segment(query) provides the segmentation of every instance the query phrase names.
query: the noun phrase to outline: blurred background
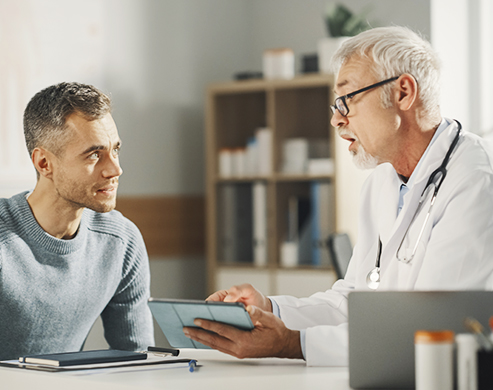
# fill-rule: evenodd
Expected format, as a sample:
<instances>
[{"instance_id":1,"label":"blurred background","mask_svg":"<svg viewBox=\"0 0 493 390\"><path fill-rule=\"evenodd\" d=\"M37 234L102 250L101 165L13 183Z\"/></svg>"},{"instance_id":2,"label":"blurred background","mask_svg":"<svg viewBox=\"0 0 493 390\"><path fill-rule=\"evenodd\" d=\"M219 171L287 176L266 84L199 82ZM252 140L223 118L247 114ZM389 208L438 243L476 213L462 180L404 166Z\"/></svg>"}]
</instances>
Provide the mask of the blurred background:
<instances>
[{"instance_id":1,"label":"blurred background","mask_svg":"<svg viewBox=\"0 0 493 390\"><path fill-rule=\"evenodd\" d=\"M318 41L327 36L324 14L332 2L325 0L0 0L0 196L7 197L34 186L35 178L24 144L22 128L22 113L29 99L42 88L63 81L75 81L92 84L110 95L114 104L113 115L123 142L121 164L124 171L119 191L121 205L135 205L137 201L156 202L162 213L160 223L166 225L167 207L180 205L172 216L180 226L182 236L191 230L194 245L173 246L174 238L150 251L152 283L152 295L160 297L204 299L206 295L204 237L204 107L206 86L214 82L231 80L236 72L262 70L262 53L266 48L289 47L294 52L299 72L301 56L316 52ZM394 25L408 26L430 40L443 60L443 115L461 120L466 129L488 137L493 128L493 41L493 28L490 22L493 16L493 2L489 0L345 0L344 5L356 12L368 9L368 20L372 27ZM175 229L159 225L165 239L176 234Z\"/></svg>"}]
</instances>

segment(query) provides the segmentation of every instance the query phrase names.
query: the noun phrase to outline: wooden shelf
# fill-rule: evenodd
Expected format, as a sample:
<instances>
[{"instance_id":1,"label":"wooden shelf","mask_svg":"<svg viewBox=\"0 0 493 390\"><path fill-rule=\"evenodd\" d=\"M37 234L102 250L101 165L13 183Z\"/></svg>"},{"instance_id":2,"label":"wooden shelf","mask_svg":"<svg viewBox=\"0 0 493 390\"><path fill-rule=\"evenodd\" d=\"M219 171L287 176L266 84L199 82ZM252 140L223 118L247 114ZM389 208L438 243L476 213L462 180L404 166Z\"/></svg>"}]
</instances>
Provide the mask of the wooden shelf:
<instances>
[{"instance_id":1,"label":"wooden shelf","mask_svg":"<svg viewBox=\"0 0 493 390\"><path fill-rule=\"evenodd\" d=\"M303 265L295 268L283 268L280 264L280 244L286 240L288 227L287 220L288 205L292 197L308 196L313 182L330 183L334 189L337 184L337 175L295 175L282 173L284 140L302 137L311 140L324 140L328 146L328 154L337 166L334 129L330 125L330 105L334 101L333 88L334 76L317 74L297 77L291 80L252 80L211 84L207 89L206 114L206 173L207 203L206 240L208 272L208 290L213 293L218 287L217 276L219 272L223 284L225 274L232 273L239 276L243 272L270 285L269 291L276 294L277 277L280 272L292 278L298 272L313 274L319 272L322 278L332 273L328 266L320 267ZM220 203L220 193L225 187L238 186L253 186L258 180L266 184L267 198L267 245L268 261L266 266L259 267L243 262L224 261L222 257L220 232L224 205ZM254 136L257 129L266 127L272 130L273 142L271 150L273 173L266 175L256 175L248 177L220 177L218 163L219 150L226 148L230 149L244 147L250 137ZM334 194L328 214L324 216L335 230L337 227L336 198Z\"/></svg>"},{"instance_id":2,"label":"wooden shelf","mask_svg":"<svg viewBox=\"0 0 493 390\"><path fill-rule=\"evenodd\" d=\"M312 75L301 75L289 80L272 80L254 79L235 82L230 82L214 83L209 86L208 91L217 95L226 94L230 94L235 95L243 93L256 92L262 92L271 90L294 89L316 87L327 85L332 88L334 80L333 75L328 75L314 74Z\"/></svg>"},{"instance_id":3,"label":"wooden shelf","mask_svg":"<svg viewBox=\"0 0 493 390\"><path fill-rule=\"evenodd\" d=\"M279 175L267 176L244 177L230 178L218 178L214 179L216 184L225 183L251 183L257 181L262 181L275 183L278 182L298 182L321 181L335 179L335 175L295 175L277 174Z\"/></svg>"}]
</instances>

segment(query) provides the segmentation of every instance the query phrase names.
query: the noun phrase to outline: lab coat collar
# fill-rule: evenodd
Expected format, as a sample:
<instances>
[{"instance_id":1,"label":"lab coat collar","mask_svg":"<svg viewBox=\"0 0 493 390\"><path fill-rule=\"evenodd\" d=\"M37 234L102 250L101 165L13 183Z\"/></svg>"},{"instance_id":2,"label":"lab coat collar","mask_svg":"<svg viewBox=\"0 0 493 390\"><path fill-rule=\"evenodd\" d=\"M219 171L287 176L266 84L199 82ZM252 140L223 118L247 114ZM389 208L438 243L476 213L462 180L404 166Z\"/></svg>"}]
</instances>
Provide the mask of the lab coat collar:
<instances>
[{"instance_id":1,"label":"lab coat collar","mask_svg":"<svg viewBox=\"0 0 493 390\"><path fill-rule=\"evenodd\" d=\"M416 185L426 179L427 181L432 172L440 166L456 135L457 134L458 126L457 122L446 118L444 118L436 133L426 151L420 160L412 176L414 176L412 185Z\"/></svg>"},{"instance_id":2,"label":"lab coat collar","mask_svg":"<svg viewBox=\"0 0 493 390\"><path fill-rule=\"evenodd\" d=\"M445 118L442 118L441 122L434 134L424 153L423 154L408 180L405 184L401 179L401 183L406 185L410 189L412 188L415 181L419 174L420 169L424 163L429 152L432 146L438 138L452 123L456 123Z\"/></svg>"},{"instance_id":3,"label":"lab coat collar","mask_svg":"<svg viewBox=\"0 0 493 390\"><path fill-rule=\"evenodd\" d=\"M387 250L395 253L397 248L393 248L393 245L387 245L391 240L395 243L401 239L414 214L422 192L431 174L442 162L457 132L457 122L444 118L441 123L427 149L420 160L416 169L414 170L409 192L404 197L404 206L400 214L397 217L397 208L399 187L402 183L396 171L392 168L393 173L385 183L382 188L384 193L391 194L383 197L380 202L380 216L379 231L383 246L382 258ZM393 238L398 235L398 239Z\"/></svg>"}]
</instances>

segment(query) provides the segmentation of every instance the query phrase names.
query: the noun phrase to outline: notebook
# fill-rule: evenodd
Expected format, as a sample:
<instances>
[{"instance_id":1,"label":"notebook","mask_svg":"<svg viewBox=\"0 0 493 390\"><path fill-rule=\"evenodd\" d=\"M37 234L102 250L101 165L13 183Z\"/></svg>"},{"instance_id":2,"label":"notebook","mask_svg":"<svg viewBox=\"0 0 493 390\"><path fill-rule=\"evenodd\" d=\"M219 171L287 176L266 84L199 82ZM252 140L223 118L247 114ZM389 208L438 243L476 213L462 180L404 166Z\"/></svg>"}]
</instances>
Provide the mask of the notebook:
<instances>
[{"instance_id":1,"label":"notebook","mask_svg":"<svg viewBox=\"0 0 493 390\"><path fill-rule=\"evenodd\" d=\"M79 365L118 362L136 360L144 360L147 358L147 354L137 352L116 350L92 350L90 351L84 351L61 353L48 354L24 356L19 358L20 363L40 364L59 367Z\"/></svg>"},{"instance_id":2,"label":"notebook","mask_svg":"<svg viewBox=\"0 0 493 390\"><path fill-rule=\"evenodd\" d=\"M437 330L448 329L458 333L465 333L464 320L467 316L475 317L487 329L489 317L493 315L493 292L478 291L436 292L353 292L349 294L348 302L349 318L349 371L351 388L360 389L387 389L414 388L414 331L419 330Z\"/></svg>"}]
</instances>

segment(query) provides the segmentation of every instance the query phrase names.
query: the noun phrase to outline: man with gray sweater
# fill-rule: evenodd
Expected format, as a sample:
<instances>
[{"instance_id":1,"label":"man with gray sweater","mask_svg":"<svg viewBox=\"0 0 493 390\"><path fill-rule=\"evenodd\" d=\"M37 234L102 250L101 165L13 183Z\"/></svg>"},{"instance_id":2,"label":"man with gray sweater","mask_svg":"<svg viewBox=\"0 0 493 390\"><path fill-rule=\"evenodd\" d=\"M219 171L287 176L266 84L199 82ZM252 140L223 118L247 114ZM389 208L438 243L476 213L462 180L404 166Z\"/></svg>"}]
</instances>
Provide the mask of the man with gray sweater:
<instances>
[{"instance_id":1,"label":"man with gray sweater","mask_svg":"<svg viewBox=\"0 0 493 390\"><path fill-rule=\"evenodd\" d=\"M111 348L129 350L145 349L154 343L152 317L147 305L150 281L148 259L142 236L136 226L115 210L118 180L122 172L119 163L120 138L110 112L112 104L107 96L92 86L76 83L61 83L42 90L31 99L24 112L24 128L27 147L37 174L37 182L33 191L21 193L9 199L0 199L0 359L14 359L27 354L64 352L80 350L95 320L101 315L103 321L105 337Z\"/></svg>"}]
</instances>

